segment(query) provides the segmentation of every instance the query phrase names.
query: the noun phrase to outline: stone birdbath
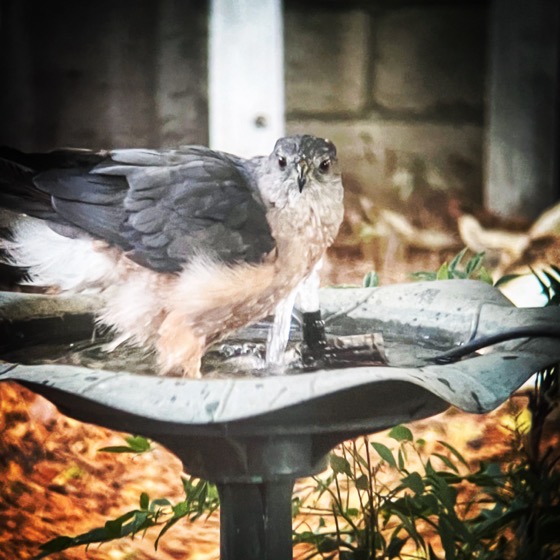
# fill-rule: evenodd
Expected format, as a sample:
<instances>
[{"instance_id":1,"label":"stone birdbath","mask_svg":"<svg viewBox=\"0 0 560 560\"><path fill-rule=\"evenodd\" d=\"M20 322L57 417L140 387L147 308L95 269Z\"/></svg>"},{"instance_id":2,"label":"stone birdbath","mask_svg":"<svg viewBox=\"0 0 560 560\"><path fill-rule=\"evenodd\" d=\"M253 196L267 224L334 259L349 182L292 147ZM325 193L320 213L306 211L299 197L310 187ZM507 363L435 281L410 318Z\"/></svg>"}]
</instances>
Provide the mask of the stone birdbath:
<instances>
[{"instance_id":1,"label":"stone birdbath","mask_svg":"<svg viewBox=\"0 0 560 560\"><path fill-rule=\"evenodd\" d=\"M166 446L180 458L187 473L217 483L220 499L221 560L287 560L292 558L291 497L295 479L318 473L327 467L329 451L340 442L359 435L373 433L401 423L436 415L452 405L469 412L484 413L495 408L537 371L560 361L560 307L516 309L499 291L479 281L457 280L413 283L378 288L321 290L321 307L328 334L338 348L355 346L358 359L318 361L319 369L283 373L262 371L212 376L195 380L46 362L27 366L22 359L14 359L13 349L18 346L26 351L48 340L67 343L90 337L93 327L91 312L94 301L5 293L0 296L0 350L6 361L0 363L0 381L14 380L52 401L64 414L83 421L152 438ZM240 335L244 340L266 340L266 330L251 328ZM378 364L379 355L383 353L386 363ZM373 343L382 337L383 348Z\"/></svg>"}]
</instances>

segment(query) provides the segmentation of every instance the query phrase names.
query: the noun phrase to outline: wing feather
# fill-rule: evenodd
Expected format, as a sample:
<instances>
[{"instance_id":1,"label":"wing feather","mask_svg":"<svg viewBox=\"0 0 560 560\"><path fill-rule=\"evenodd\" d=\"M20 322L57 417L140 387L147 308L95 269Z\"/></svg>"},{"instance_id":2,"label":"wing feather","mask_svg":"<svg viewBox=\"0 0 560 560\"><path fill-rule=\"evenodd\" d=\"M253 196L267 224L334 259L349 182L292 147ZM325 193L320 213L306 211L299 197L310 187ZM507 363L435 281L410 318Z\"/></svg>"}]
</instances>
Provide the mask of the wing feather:
<instances>
[{"instance_id":1,"label":"wing feather","mask_svg":"<svg viewBox=\"0 0 560 560\"><path fill-rule=\"evenodd\" d=\"M0 179L5 176L7 184L17 182L19 186L1 195L7 205L18 206L12 199L26 196L22 209L53 222L75 228L122 248L133 261L158 271L178 272L192 259L201 254L230 263L239 261L255 263L261 261L275 246L263 203L255 184L240 158L198 146L187 146L174 150L159 151L134 149L95 153L76 151L60 151L49 154L25 154L15 151L6 153L0 169Z\"/></svg>"}]
</instances>

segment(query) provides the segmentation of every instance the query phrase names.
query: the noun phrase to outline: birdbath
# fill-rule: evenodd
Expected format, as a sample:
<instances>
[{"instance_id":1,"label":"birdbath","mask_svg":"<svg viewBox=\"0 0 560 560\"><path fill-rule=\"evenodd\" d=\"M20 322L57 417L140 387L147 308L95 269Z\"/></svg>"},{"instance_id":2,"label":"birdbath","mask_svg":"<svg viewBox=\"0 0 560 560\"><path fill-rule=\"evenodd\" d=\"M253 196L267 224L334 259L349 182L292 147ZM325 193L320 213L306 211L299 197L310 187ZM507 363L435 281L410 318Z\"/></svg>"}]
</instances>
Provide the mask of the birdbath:
<instances>
[{"instance_id":1,"label":"birdbath","mask_svg":"<svg viewBox=\"0 0 560 560\"><path fill-rule=\"evenodd\" d=\"M329 335L364 346L374 333L383 337L387 365L354 365L351 359L344 367L329 365L318 370L274 375L261 371L257 374L192 380L46 363L38 365L0 363L0 380L14 380L52 401L63 413L79 420L145 436L164 444L181 459L188 474L217 483L220 499L221 560L287 560L292 558L291 496L295 480L325 470L329 451L344 440L443 412L452 405L469 412L484 413L496 407L538 370L560 361L560 307L517 309L497 290L478 281L442 281L396 285L371 289L328 289L321 292L321 307ZM25 345L45 331L46 316L55 318L48 335L79 338L92 330L89 302L5 293L0 298L0 332ZM517 338L495 344L484 354L453 355L470 352L474 340L487 347L509 334ZM43 327L37 328L26 314L30 303ZM52 305L66 309L57 318ZM252 330L242 336L255 337Z\"/></svg>"}]
</instances>

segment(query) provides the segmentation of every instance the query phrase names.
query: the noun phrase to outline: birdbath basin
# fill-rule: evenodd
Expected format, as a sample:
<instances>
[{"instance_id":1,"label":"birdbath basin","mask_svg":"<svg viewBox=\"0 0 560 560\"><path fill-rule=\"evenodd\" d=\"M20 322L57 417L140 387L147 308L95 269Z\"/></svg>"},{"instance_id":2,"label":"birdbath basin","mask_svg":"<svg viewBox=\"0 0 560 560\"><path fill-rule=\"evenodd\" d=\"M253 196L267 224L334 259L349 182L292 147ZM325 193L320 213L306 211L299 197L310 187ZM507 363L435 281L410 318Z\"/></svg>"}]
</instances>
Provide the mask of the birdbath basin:
<instances>
[{"instance_id":1,"label":"birdbath basin","mask_svg":"<svg viewBox=\"0 0 560 560\"><path fill-rule=\"evenodd\" d=\"M497 407L535 372L560 361L560 307L516 309L498 290L478 281L443 281L396 285L371 289L326 289L321 292L321 307L329 335L367 339L373 332L382 334L388 365L352 365L278 375L251 375L192 380L46 363L37 365L0 362L0 381L13 380L48 398L65 414L80 420L149 437L169 447L181 460L187 473L217 483L221 501L221 558L225 560L286 560L292 557L291 526L291 495L295 480L326 469L328 452L341 441L442 412L452 404L465 411L483 413ZM0 297L0 332L23 345L45 329L32 324L57 316L51 307L64 309L51 331L78 338L92 330L89 302L4 293ZM482 340L482 345L490 344L509 331L517 338L495 344L484 354L470 354L454 361L436 359L451 350L470 348L472 341ZM33 320L29 320L29 309L35 309Z\"/></svg>"}]
</instances>

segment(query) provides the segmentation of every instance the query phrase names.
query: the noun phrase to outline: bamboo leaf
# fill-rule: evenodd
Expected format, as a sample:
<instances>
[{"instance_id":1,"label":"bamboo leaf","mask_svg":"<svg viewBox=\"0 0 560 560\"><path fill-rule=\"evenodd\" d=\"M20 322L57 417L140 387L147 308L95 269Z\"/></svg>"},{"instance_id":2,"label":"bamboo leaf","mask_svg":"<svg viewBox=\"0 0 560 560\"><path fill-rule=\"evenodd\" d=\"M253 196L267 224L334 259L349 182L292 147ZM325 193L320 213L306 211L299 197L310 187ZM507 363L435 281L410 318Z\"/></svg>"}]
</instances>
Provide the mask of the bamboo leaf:
<instances>
[{"instance_id":1,"label":"bamboo leaf","mask_svg":"<svg viewBox=\"0 0 560 560\"><path fill-rule=\"evenodd\" d=\"M449 265L449 270L454 272L455 271L465 255L468 249L466 246L465 248L455 255Z\"/></svg>"},{"instance_id":2,"label":"bamboo leaf","mask_svg":"<svg viewBox=\"0 0 560 560\"><path fill-rule=\"evenodd\" d=\"M388 434L389 437L399 442L406 441L413 441L413 435L410 429L403 425L397 425L390 430Z\"/></svg>"},{"instance_id":3,"label":"bamboo leaf","mask_svg":"<svg viewBox=\"0 0 560 560\"><path fill-rule=\"evenodd\" d=\"M440 267L436 273L436 280L446 280L451 278L452 277L449 271L449 267L447 263L443 263Z\"/></svg>"},{"instance_id":4,"label":"bamboo leaf","mask_svg":"<svg viewBox=\"0 0 560 560\"><path fill-rule=\"evenodd\" d=\"M351 466L349 462L346 458L339 456L333 453L330 457L330 466L333 471L337 474L346 474L350 478L354 478L353 472Z\"/></svg>"},{"instance_id":5,"label":"bamboo leaf","mask_svg":"<svg viewBox=\"0 0 560 560\"><path fill-rule=\"evenodd\" d=\"M466 460L460 453L457 449L450 444L442 440L438 440L438 443L443 446L459 460L463 465L467 467L469 466Z\"/></svg>"},{"instance_id":6,"label":"bamboo leaf","mask_svg":"<svg viewBox=\"0 0 560 560\"><path fill-rule=\"evenodd\" d=\"M143 510L147 510L149 507L149 497L147 493L143 492L142 491L140 498L140 508Z\"/></svg>"},{"instance_id":7,"label":"bamboo leaf","mask_svg":"<svg viewBox=\"0 0 560 560\"><path fill-rule=\"evenodd\" d=\"M367 288L371 288L379 286L380 281L378 273L374 271L369 271L364 277L362 281L362 287Z\"/></svg>"},{"instance_id":8,"label":"bamboo leaf","mask_svg":"<svg viewBox=\"0 0 560 560\"><path fill-rule=\"evenodd\" d=\"M448 457L442 454L433 452L433 456L437 457L449 468L456 473L459 473L458 469Z\"/></svg>"},{"instance_id":9,"label":"bamboo leaf","mask_svg":"<svg viewBox=\"0 0 560 560\"><path fill-rule=\"evenodd\" d=\"M371 445L384 461L392 467L396 469L397 465L394 457L390 449L385 445L378 442L371 442Z\"/></svg>"}]
</instances>

